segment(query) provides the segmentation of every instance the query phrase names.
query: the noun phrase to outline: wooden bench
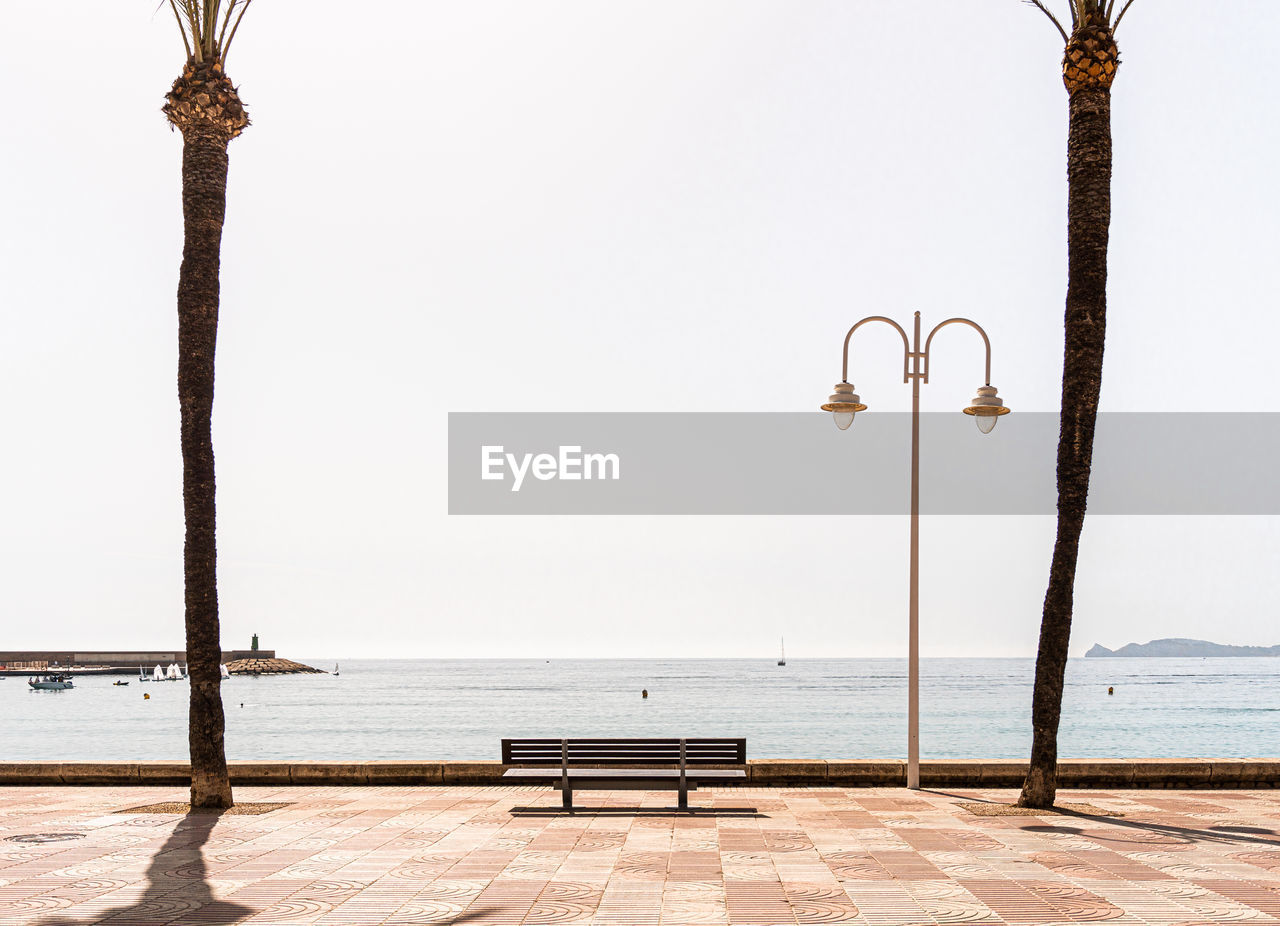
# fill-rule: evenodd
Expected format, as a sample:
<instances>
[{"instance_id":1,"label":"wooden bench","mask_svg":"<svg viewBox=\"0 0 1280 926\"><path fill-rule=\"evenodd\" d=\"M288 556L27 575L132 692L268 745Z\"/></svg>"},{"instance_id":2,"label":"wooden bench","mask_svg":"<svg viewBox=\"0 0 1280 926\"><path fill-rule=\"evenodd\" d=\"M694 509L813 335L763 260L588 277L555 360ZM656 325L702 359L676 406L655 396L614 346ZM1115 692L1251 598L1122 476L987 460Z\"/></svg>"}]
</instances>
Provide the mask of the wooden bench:
<instances>
[{"instance_id":1,"label":"wooden bench","mask_svg":"<svg viewBox=\"0 0 1280 926\"><path fill-rule=\"evenodd\" d=\"M533 766L507 769L503 780L521 784L549 783L561 791L563 807L572 809L572 790L673 789L678 791L678 807L687 810L689 791L703 785L743 783L747 777L744 769L710 768L706 766L746 765L746 739L658 739L567 738L563 739L505 739L501 740L503 765Z\"/></svg>"}]
</instances>

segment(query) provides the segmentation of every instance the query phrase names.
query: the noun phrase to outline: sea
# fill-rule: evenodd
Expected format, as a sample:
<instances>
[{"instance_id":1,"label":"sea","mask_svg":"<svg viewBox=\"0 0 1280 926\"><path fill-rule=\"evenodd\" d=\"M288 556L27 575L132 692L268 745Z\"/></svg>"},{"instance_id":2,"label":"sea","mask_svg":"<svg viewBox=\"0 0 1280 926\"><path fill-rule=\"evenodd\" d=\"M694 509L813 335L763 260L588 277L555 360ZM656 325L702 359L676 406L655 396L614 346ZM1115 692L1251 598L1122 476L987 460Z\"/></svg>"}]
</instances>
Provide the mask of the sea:
<instances>
[{"instance_id":1,"label":"sea","mask_svg":"<svg viewBox=\"0 0 1280 926\"><path fill-rule=\"evenodd\" d=\"M363 660L326 657L299 660L340 674L232 678L223 683L228 758L249 760L498 759L502 736L745 736L748 758L904 758L906 750L907 669L904 659L789 659L784 667L771 660L689 659L559 660ZM1059 742L1062 757L1280 757L1280 658L1094 658L1069 661ZM188 693L186 681L143 684L128 676L81 676L70 691L32 691L22 677L0 680L0 760L124 761L186 758ZM1033 659L931 658L921 662L921 754L923 759L1022 758L1029 754Z\"/></svg>"}]
</instances>

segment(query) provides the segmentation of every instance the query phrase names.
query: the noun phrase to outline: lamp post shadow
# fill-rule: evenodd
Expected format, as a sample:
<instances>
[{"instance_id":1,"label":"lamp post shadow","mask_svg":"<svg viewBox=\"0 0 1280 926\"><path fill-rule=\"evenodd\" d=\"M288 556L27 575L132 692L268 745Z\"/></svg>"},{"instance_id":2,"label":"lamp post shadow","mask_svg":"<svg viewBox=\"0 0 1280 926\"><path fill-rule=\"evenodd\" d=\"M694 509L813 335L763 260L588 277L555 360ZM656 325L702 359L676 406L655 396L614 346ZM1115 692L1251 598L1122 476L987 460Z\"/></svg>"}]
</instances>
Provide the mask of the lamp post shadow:
<instances>
[{"instance_id":1,"label":"lamp post shadow","mask_svg":"<svg viewBox=\"0 0 1280 926\"><path fill-rule=\"evenodd\" d=\"M148 886L144 896L136 902L96 912L88 919L57 916L36 920L36 926L86 926L102 923L159 924L177 924L190 921L220 926L237 923L259 912L239 904L215 899L207 879L207 870L202 851L220 817L218 813L189 814L178 822L164 844L153 857L147 870Z\"/></svg>"}]
</instances>

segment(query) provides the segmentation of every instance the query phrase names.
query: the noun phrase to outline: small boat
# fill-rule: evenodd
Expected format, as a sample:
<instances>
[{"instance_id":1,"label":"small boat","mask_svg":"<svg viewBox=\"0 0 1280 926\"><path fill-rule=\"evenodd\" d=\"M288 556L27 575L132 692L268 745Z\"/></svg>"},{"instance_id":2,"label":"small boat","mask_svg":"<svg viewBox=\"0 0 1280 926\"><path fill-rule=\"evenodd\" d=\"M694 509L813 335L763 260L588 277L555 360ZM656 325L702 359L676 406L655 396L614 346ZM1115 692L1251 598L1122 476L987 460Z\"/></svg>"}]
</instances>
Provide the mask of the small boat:
<instances>
[{"instance_id":1,"label":"small boat","mask_svg":"<svg viewBox=\"0 0 1280 926\"><path fill-rule=\"evenodd\" d=\"M337 663L335 663L335 668L332 673L335 677L339 676L339 667Z\"/></svg>"},{"instance_id":2,"label":"small boat","mask_svg":"<svg viewBox=\"0 0 1280 926\"><path fill-rule=\"evenodd\" d=\"M780 656L777 662L778 666L786 666L785 651L785 641L783 637L780 646Z\"/></svg>"},{"instance_id":3,"label":"small boat","mask_svg":"<svg viewBox=\"0 0 1280 926\"><path fill-rule=\"evenodd\" d=\"M151 675L151 681L156 682L165 680L165 673L161 666L158 663L154 668Z\"/></svg>"},{"instance_id":4,"label":"small boat","mask_svg":"<svg viewBox=\"0 0 1280 926\"><path fill-rule=\"evenodd\" d=\"M70 677L62 675L45 675L27 679L31 688L37 690L60 690L73 689L74 685Z\"/></svg>"},{"instance_id":5,"label":"small boat","mask_svg":"<svg viewBox=\"0 0 1280 926\"><path fill-rule=\"evenodd\" d=\"M113 686L125 686L129 685L129 681L124 681L118 680L113 682Z\"/></svg>"},{"instance_id":6,"label":"small boat","mask_svg":"<svg viewBox=\"0 0 1280 926\"><path fill-rule=\"evenodd\" d=\"M221 679L227 679L231 677L231 676L227 667L225 664L220 664L219 667L220 675Z\"/></svg>"},{"instance_id":7,"label":"small boat","mask_svg":"<svg viewBox=\"0 0 1280 926\"><path fill-rule=\"evenodd\" d=\"M173 663L169 667L165 675L165 680L176 681L181 680L183 677L177 664Z\"/></svg>"}]
</instances>

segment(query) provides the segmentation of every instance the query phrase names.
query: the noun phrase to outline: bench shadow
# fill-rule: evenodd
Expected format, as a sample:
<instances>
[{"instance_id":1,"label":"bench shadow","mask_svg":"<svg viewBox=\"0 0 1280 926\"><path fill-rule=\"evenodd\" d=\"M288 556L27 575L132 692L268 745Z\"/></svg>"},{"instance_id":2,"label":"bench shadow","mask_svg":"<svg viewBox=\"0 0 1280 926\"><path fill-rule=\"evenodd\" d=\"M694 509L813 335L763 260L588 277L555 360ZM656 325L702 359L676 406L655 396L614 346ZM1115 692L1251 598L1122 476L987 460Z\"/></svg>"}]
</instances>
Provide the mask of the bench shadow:
<instances>
[{"instance_id":1,"label":"bench shadow","mask_svg":"<svg viewBox=\"0 0 1280 926\"><path fill-rule=\"evenodd\" d=\"M56 915L33 920L36 926L87 926L100 923L161 924L190 920L213 926L226 926L245 920L258 912L242 905L215 899L207 879L207 870L202 850L222 814L213 812L189 814L177 823L165 843L154 855L146 873L149 882L145 894L136 902L96 912L86 919Z\"/></svg>"},{"instance_id":2,"label":"bench shadow","mask_svg":"<svg viewBox=\"0 0 1280 926\"><path fill-rule=\"evenodd\" d=\"M510 808L511 815L528 817L574 815L635 816L645 817L658 816L700 816L761 818L766 816L753 807L662 807L594 806L576 805L571 808L566 808L560 805L518 806Z\"/></svg>"}]
</instances>

